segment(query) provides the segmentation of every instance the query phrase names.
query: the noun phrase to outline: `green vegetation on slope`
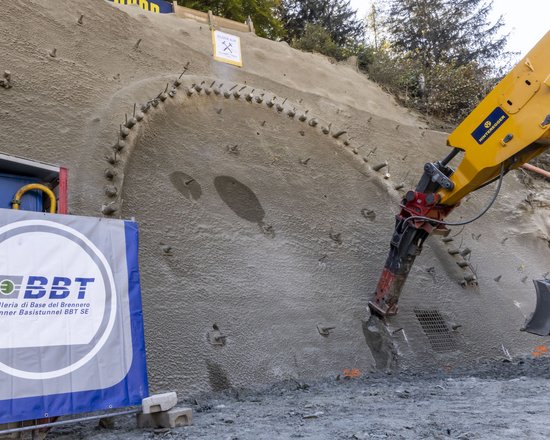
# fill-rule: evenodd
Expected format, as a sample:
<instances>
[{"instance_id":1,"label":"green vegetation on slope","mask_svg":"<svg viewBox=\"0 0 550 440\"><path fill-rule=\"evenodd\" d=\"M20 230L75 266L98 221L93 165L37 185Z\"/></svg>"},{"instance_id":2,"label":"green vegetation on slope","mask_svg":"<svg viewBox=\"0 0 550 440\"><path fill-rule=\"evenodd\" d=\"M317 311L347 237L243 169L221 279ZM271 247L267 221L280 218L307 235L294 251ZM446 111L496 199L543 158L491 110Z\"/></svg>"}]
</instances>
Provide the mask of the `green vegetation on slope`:
<instances>
[{"instance_id":1,"label":"green vegetation on slope","mask_svg":"<svg viewBox=\"0 0 550 440\"><path fill-rule=\"evenodd\" d=\"M280 5L280 0L176 0L179 5L206 12L210 10L216 15L220 16L240 22L244 22L249 17L253 20L256 32L260 36L276 40L281 38L285 33L282 23L278 17L278 9Z\"/></svg>"},{"instance_id":2,"label":"green vegetation on slope","mask_svg":"<svg viewBox=\"0 0 550 440\"><path fill-rule=\"evenodd\" d=\"M276 40L285 40L299 50L317 52L340 61L354 55L358 57L358 67L372 79L397 97L400 102L423 113L454 123L458 122L469 113L501 77L505 59L511 55L504 50L508 36L501 33L504 23L502 17L493 22L489 19L494 3L489 0L376 0L366 20L359 19L349 0L178 0L179 4L243 22L250 16L254 23L258 35Z\"/></svg>"}]
</instances>

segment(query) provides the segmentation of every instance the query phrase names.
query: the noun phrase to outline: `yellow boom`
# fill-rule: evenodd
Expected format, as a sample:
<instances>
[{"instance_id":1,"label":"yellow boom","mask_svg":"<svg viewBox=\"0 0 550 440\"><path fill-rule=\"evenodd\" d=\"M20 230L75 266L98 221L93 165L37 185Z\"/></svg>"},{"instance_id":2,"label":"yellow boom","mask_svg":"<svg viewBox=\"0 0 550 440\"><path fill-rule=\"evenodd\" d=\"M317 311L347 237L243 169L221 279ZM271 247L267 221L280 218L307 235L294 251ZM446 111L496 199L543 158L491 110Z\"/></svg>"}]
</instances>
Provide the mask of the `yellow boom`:
<instances>
[{"instance_id":1,"label":"yellow boom","mask_svg":"<svg viewBox=\"0 0 550 440\"><path fill-rule=\"evenodd\" d=\"M368 304L372 312L380 316L389 316L397 313L400 294L416 257L420 254L424 242L433 232L448 233L447 226L457 226L471 223L483 215L493 204L501 187L503 177L509 170L517 168L550 147L550 33L548 33L507 76L503 79L453 132L446 143L454 149L444 160L425 164L424 173L415 189L408 192L401 203L401 211L396 217L395 229L390 242L390 251L377 285L374 297ZM465 196L494 180L498 180L497 189L491 202L473 219L451 223L444 220ZM463 151L463 157L456 169L450 168L449 163ZM550 314L547 320L539 319L544 325L537 324L539 332L550 328Z\"/></svg>"},{"instance_id":2,"label":"yellow boom","mask_svg":"<svg viewBox=\"0 0 550 440\"><path fill-rule=\"evenodd\" d=\"M527 55L486 97L454 131L448 138L447 145L464 151L464 157L450 178L454 185L453 190L440 189L441 200L440 204L452 206L459 202L463 197L499 176L501 165L506 162L506 169L515 169L550 147L550 31Z\"/></svg>"}]
</instances>

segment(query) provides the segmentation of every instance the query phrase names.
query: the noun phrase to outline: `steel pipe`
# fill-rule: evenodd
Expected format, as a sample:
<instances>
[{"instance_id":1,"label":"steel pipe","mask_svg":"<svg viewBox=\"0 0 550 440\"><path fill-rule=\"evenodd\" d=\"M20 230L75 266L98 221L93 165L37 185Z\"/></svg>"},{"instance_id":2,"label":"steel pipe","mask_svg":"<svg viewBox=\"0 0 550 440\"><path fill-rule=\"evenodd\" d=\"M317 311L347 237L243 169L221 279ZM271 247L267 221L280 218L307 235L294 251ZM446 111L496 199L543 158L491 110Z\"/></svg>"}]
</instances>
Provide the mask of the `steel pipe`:
<instances>
[{"instance_id":1,"label":"steel pipe","mask_svg":"<svg viewBox=\"0 0 550 440\"><path fill-rule=\"evenodd\" d=\"M140 409L135 409L119 412L105 413L105 414L90 416L47 423L42 424L4 430L0 431L0 435L5 435L19 432L30 431L46 428L48 428L89 421L95 420L107 417L113 417L134 414L136 414L142 410Z\"/></svg>"},{"instance_id":2,"label":"steel pipe","mask_svg":"<svg viewBox=\"0 0 550 440\"><path fill-rule=\"evenodd\" d=\"M550 172L530 164L526 163L521 166L523 169L534 172L545 177L550 180Z\"/></svg>"}]
</instances>

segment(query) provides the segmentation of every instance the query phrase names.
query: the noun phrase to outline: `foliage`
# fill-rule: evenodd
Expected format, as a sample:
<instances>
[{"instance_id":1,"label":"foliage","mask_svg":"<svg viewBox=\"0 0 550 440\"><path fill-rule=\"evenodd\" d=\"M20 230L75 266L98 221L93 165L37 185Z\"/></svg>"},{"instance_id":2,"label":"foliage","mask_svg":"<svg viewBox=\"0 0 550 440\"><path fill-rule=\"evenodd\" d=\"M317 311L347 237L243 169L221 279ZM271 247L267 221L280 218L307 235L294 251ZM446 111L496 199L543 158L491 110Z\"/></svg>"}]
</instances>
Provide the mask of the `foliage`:
<instances>
[{"instance_id":1,"label":"foliage","mask_svg":"<svg viewBox=\"0 0 550 440\"><path fill-rule=\"evenodd\" d=\"M390 41L395 50L416 57L427 68L443 63L459 66L477 62L480 68L486 67L491 68L501 55L505 46L508 36L499 33L504 24L502 16L494 23L489 22L489 15L492 9L493 1L481 0L388 0L385 25L390 36Z\"/></svg>"},{"instance_id":2,"label":"foliage","mask_svg":"<svg viewBox=\"0 0 550 440\"><path fill-rule=\"evenodd\" d=\"M357 16L357 11L352 8L350 4L350 0L281 0L281 4L279 9L280 17L286 30L288 41L296 41L301 39L305 35L308 25L316 25L325 29L329 34L331 39L337 46L349 48L354 46L361 42L364 35L364 24Z\"/></svg>"},{"instance_id":3,"label":"foliage","mask_svg":"<svg viewBox=\"0 0 550 440\"><path fill-rule=\"evenodd\" d=\"M395 56L385 49L374 52L372 61L368 66L369 77L383 86L388 91L396 96L401 103L427 114L448 121L456 123L460 122L483 97L493 84L492 80L487 78L483 70L474 62L459 66L453 63L439 63L429 69L425 68L421 61L406 57Z\"/></svg>"},{"instance_id":4,"label":"foliage","mask_svg":"<svg viewBox=\"0 0 550 440\"><path fill-rule=\"evenodd\" d=\"M435 66L429 72L426 78L426 89L430 91L427 93L423 104L427 112L443 119L452 121L458 123L468 115L471 110L475 107L488 91L490 81L484 77L483 73L475 62L459 66L451 63L447 64L442 63Z\"/></svg>"},{"instance_id":5,"label":"foliage","mask_svg":"<svg viewBox=\"0 0 550 440\"><path fill-rule=\"evenodd\" d=\"M358 55L360 68L368 73L371 78L396 95L400 101L421 111L449 121L458 122L479 102L495 82L495 78L502 74L499 70L504 56L510 55L503 50L508 37L498 33L503 25L502 17L494 23L488 21L493 2L482 0L379 0L367 20L368 28L371 34L376 31L374 47L363 47Z\"/></svg>"},{"instance_id":6,"label":"foliage","mask_svg":"<svg viewBox=\"0 0 550 440\"><path fill-rule=\"evenodd\" d=\"M320 25L308 23L305 28L304 35L291 43L294 48L308 52L317 52L340 61L345 58L345 53L344 49L338 46L332 39L328 31Z\"/></svg>"},{"instance_id":7,"label":"foliage","mask_svg":"<svg viewBox=\"0 0 550 440\"><path fill-rule=\"evenodd\" d=\"M378 52L374 46L365 45L361 45L356 48L355 54L357 57L358 63L358 67L361 71L365 72L369 72L373 65L377 60L377 56Z\"/></svg>"},{"instance_id":8,"label":"foliage","mask_svg":"<svg viewBox=\"0 0 550 440\"><path fill-rule=\"evenodd\" d=\"M277 17L277 12L280 5L280 0L177 0L179 5L206 12L210 10L216 15L220 16L240 22L244 22L250 16L254 24L256 32L259 36L274 39L278 39L284 36L285 32L281 22Z\"/></svg>"}]
</instances>

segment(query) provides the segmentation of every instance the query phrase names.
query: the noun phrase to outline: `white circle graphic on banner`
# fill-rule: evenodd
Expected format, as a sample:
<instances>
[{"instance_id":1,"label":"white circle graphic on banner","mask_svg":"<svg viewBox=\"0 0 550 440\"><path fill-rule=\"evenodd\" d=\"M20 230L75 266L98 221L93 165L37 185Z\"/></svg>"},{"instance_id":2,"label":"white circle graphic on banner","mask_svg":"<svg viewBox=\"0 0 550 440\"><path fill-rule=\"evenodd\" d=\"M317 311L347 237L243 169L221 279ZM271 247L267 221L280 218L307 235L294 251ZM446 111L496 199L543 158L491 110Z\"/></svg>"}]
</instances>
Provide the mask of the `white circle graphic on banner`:
<instances>
[{"instance_id":1,"label":"white circle graphic on banner","mask_svg":"<svg viewBox=\"0 0 550 440\"><path fill-rule=\"evenodd\" d=\"M6 360L0 361L0 370L10 375L25 379L44 380L66 375L88 363L103 347L113 328L116 316L117 298L114 279L111 268L102 252L83 234L65 225L43 220L29 220L9 224L0 228L0 319L3 327L0 349L13 353L28 350L35 354L48 350L63 350L63 356L47 356L43 359L35 359L31 356L20 357L34 363L34 368L10 365ZM38 364L41 368L36 372Z\"/></svg>"}]
</instances>

